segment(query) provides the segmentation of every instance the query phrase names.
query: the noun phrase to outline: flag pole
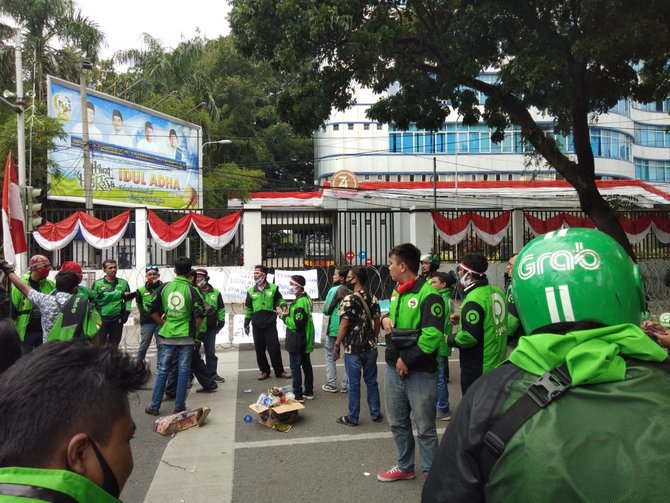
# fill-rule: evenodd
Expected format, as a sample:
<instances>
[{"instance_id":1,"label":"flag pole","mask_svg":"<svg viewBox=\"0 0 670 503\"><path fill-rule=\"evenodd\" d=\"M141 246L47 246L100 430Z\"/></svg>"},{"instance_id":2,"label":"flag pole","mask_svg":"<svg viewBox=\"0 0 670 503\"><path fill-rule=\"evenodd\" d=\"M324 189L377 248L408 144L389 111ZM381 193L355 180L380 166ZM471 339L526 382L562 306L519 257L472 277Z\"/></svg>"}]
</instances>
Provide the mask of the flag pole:
<instances>
[{"instance_id":1,"label":"flag pole","mask_svg":"<svg viewBox=\"0 0 670 503\"><path fill-rule=\"evenodd\" d=\"M17 28L15 43L15 57L16 89L17 137L18 184L22 195L25 194L26 181L25 130L23 73L22 64L22 51L23 37L21 31L21 27ZM20 274L27 269L27 253L18 253L17 269L17 273ZM32 216L26 213L24 222ZM26 201L23 201L23 206L27 213ZM29 236L26 240L29 241Z\"/></svg>"}]
</instances>

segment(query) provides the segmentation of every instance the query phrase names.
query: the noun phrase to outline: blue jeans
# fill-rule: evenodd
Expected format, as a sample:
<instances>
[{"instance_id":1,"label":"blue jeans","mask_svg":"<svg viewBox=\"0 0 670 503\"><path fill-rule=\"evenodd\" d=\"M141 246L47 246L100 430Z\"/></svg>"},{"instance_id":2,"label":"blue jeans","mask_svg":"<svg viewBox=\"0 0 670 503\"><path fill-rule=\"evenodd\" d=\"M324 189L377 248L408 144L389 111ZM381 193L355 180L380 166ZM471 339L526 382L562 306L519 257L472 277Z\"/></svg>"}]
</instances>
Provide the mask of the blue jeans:
<instances>
[{"instance_id":1,"label":"blue jeans","mask_svg":"<svg viewBox=\"0 0 670 503\"><path fill-rule=\"evenodd\" d=\"M376 348L374 350L361 354L344 354L345 367L349 378L348 401L348 418L354 423L358 423L360 411L360 389L361 373L366 384L367 390L367 400L370 413L373 419L379 418L381 412L380 395L377 380L377 358L378 352Z\"/></svg>"},{"instance_id":2,"label":"blue jeans","mask_svg":"<svg viewBox=\"0 0 670 503\"><path fill-rule=\"evenodd\" d=\"M216 354L215 344L216 340L216 329L208 329L205 333L201 335L201 340L205 355L205 361L207 369L212 377L218 376L217 370L218 358Z\"/></svg>"},{"instance_id":3,"label":"blue jeans","mask_svg":"<svg viewBox=\"0 0 670 503\"><path fill-rule=\"evenodd\" d=\"M150 346L152 338L155 338L157 349L157 353L160 353L160 345L157 336L157 332L159 325L155 323L144 323L140 325L140 345L136 356L138 360L144 360L146 356L147 351ZM156 358L159 359L159 356Z\"/></svg>"},{"instance_id":4,"label":"blue jeans","mask_svg":"<svg viewBox=\"0 0 670 503\"><path fill-rule=\"evenodd\" d=\"M185 399L191 371L191 364L193 349L193 344L179 345L174 345L162 344L159 361L159 365L152 395L151 408L155 410L159 410L165 390L168 375L173 358L177 355L178 363L177 387L175 401L175 411L180 411L186 409Z\"/></svg>"},{"instance_id":5,"label":"blue jeans","mask_svg":"<svg viewBox=\"0 0 670 503\"><path fill-rule=\"evenodd\" d=\"M396 464L402 471L414 471L415 445L410 414L413 414L416 426L422 466L420 470L426 475L430 469L438 448L436 427L437 374L418 371L410 371L408 375L402 379L398 375L394 366L387 365L385 373L385 398L388 420L396 446L398 454Z\"/></svg>"},{"instance_id":6,"label":"blue jeans","mask_svg":"<svg viewBox=\"0 0 670 503\"><path fill-rule=\"evenodd\" d=\"M437 389L437 411L440 413L445 414L449 412L449 393L446 375L446 370L448 367L448 357L439 357L438 360Z\"/></svg>"},{"instance_id":7,"label":"blue jeans","mask_svg":"<svg viewBox=\"0 0 670 503\"><path fill-rule=\"evenodd\" d=\"M310 353L298 353L290 352L289 354L292 377L292 386L296 399L302 399L303 397L302 375L301 368L305 375L304 386L304 393L310 395L314 395L313 374L313 370L311 362Z\"/></svg>"},{"instance_id":8,"label":"blue jeans","mask_svg":"<svg viewBox=\"0 0 670 503\"><path fill-rule=\"evenodd\" d=\"M336 362L332 355L335 344L336 337L327 336L325 342L324 347L326 354L326 365L327 383L333 387L337 387L337 377ZM341 385L341 389L348 389L348 378L345 364Z\"/></svg>"}]
</instances>

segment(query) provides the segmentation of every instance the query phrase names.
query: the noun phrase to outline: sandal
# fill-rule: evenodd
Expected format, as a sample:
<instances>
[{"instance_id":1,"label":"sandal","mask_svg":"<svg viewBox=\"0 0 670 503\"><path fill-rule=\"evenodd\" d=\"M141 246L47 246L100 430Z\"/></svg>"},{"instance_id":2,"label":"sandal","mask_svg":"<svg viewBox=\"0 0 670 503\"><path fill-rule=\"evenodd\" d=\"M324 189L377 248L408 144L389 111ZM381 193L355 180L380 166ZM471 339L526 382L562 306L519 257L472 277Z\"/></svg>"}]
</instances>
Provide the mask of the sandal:
<instances>
[{"instance_id":1,"label":"sandal","mask_svg":"<svg viewBox=\"0 0 670 503\"><path fill-rule=\"evenodd\" d=\"M351 427L357 426L357 423L353 423L348 417L349 416L342 416L337 418L336 422L340 424L343 424L349 426L353 426Z\"/></svg>"}]
</instances>

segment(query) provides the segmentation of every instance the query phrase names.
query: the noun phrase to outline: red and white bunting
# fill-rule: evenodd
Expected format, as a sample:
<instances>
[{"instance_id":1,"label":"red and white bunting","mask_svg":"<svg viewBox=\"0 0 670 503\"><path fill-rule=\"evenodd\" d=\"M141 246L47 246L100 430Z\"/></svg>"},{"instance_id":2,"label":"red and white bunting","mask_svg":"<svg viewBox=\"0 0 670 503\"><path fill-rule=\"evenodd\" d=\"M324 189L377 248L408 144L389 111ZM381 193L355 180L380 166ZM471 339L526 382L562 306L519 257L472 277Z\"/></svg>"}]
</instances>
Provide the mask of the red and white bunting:
<instances>
[{"instance_id":1,"label":"red and white bunting","mask_svg":"<svg viewBox=\"0 0 670 503\"><path fill-rule=\"evenodd\" d=\"M192 217L192 213L188 213L170 225L166 223L151 210L148 210L148 219L149 229L152 237L160 247L166 250L171 250L176 248L183 242L187 235L190 228Z\"/></svg>"},{"instance_id":2,"label":"red and white bunting","mask_svg":"<svg viewBox=\"0 0 670 503\"><path fill-rule=\"evenodd\" d=\"M191 224L195 225L196 230L205 243L212 248L219 249L227 245L234 237L241 221L241 212L236 212L218 219L204 216L194 212L190 212L171 224L166 223L154 212L148 209L148 220L150 232L153 238L162 249L171 250L179 246L186 237L190 229Z\"/></svg>"},{"instance_id":3,"label":"red and white bunting","mask_svg":"<svg viewBox=\"0 0 670 503\"><path fill-rule=\"evenodd\" d=\"M103 221L85 213L79 212L80 227L84 238L92 247L99 249L107 249L116 245L125 233L129 223L130 217L130 209L106 221Z\"/></svg>"},{"instance_id":4,"label":"red and white bunting","mask_svg":"<svg viewBox=\"0 0 670 503\"><path fill-rule=\"evenodd\" d=\"M227 245L234 237L241 221L241 214L239 211L217 219L194 213L192 219L193 225L203 241L209 246L215 249L220 249Z\"/></svg>"},{"instance_id":5,"label":"red and white bunting","mask_svg":"<svg viewBox=\"0 0 670 503\"><path fill-rule=\"evenodd\" d=\"M130 209L106 221L103 221L81 211L76 212L58 223L47 222L32 233L36 241L43 249L51 251L61 249L71 242L80 229L84 238L91 246L97 249L107 249L116 245L125 233L130 219Z\"/></svg>"},{"instance_id":6,"label":"red and white bunting","mask_svg":"<svg viewBox=\"0 0 670 503\"><path fill-rule=\"evenodd\" d=\"M60 222L56 223L47 222L33 232L33 236L38 245L44 249L51 251L58 250L64 247L73 240L79 229L79 212L76 212Z\"/></svg>"},{"instance_id":7,"label":"red and white bunting","mask_svg":"<svg viewBox=\"0 0 670 503\"><path fill-rule=\"evenodd\" d=\"M4 260L13 265L16 263L16 255L27 251L27 247L24 216L17 176L14 166L11 151L8 155L6 162L2 198L2 212L3 240Z\"/></svg>"},{"instance_id":8,"label":"red and white bunting","mask_svg":"<svg viewBox=\"0 0 670 503\"><path fill-rule=\"evenodd\" d=\"M487 218L470 212L450 220L435 210L431 210L433 222L438 233L445 242L450 245L455 245L463 240L468 232L473 229L479 238L491 246L496 246L502 240L506 233L510 223L511 213L507 211L494 218Z\"/></svg>"}]
</instances>

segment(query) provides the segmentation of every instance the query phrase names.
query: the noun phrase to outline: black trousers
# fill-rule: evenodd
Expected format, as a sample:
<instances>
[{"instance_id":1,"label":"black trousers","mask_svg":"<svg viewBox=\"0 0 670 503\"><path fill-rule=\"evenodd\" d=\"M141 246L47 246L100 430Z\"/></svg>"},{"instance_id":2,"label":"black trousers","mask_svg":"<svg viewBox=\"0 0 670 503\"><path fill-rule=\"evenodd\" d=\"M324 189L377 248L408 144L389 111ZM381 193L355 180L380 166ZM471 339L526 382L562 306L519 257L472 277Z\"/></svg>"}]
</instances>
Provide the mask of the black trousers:
<instances>
[{"instance_id":1,"label":"black trousers","mask_svg":"<svg viewBox=\"0 0 670 503\"><path fill-rule=\"evenodd\" d=\"M277 377L284 373L284 369L282 360L281 351L276 325L264 327L259 327L253 326L253 337L259 371L269 374L271 369L266 356L266 350L269 355L271 363Z\"/></svg>"},{"instance_id":2,"label":"black trousers","mask_svg":"<svg viewBox=\"0 0 670 503\"><path fill-rule=\"evenodd\" d=\"M119 317L118 319L103 321L102 323L98 335L100 345L108 344L115 347L119 346L123 332L123 326Z\"/></svg>"}]
</instances>

